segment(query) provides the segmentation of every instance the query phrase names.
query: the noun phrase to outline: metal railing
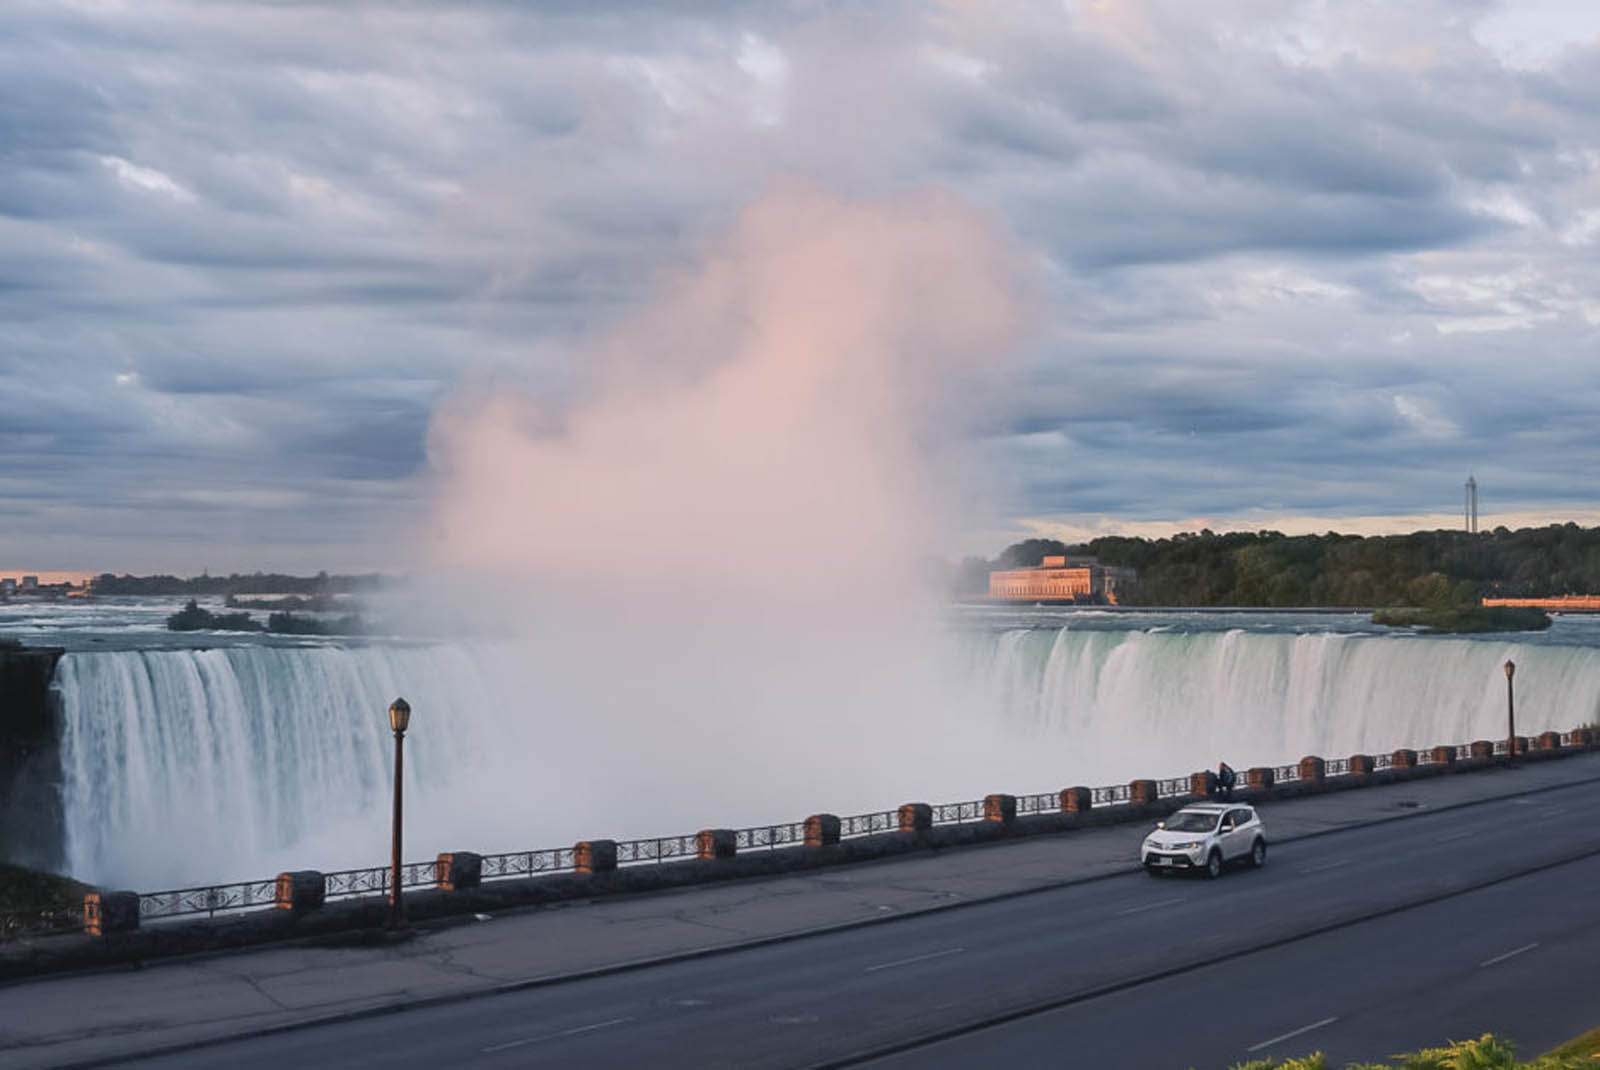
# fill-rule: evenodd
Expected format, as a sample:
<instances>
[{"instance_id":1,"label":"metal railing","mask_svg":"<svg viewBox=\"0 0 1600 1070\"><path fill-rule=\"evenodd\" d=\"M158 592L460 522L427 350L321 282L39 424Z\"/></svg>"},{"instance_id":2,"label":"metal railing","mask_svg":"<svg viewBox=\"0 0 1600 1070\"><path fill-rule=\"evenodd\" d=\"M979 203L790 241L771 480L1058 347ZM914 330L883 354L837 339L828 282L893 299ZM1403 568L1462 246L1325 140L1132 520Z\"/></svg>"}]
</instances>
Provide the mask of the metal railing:
<instances>
[{"instance_id":1,"label":"metal railing","mask_svg":"<svg viewBox=\"0 0 1600 1070\"><path fill-rule=\"evenodd\" d=\"M276 879L140 893L138 900L140 921L208 915L277 905ZM481 880L527 877L573 870L577 861L574 847L481 855ZM637 866L698 857L702 848L697 835L615 841L617 866ZM31 915L0 915L0 939L81 930L85 921L82 907L77 906ZM324 873L324 898L328 900L389 894L390 867L371 867ZM733 829L735 852L795 846L806 843L806 822L789 822ZM899 809L839 817L841 840L900 831ZM930 805L935 826L987 821L985 799ZM1015 796L1017 817L1060 812L1062 793L1054 791ZM405 863L401 868L402 888L433 887L442 880L438 861ZM1132 802L1131 783L1089 788L1093 807L1115 806ZM1186 776L1155 780L1156 798L1166 800L1192 797L1192 779ZM1275 784L1301 780L1299 763L1270 767ZM1323 761L1324 777L1350 775L1350 758L1330 758ZM1369 755L1374 771L1394 768L1394 753ZM1436 764L1432 748L1416 751L1418 765ZM1456 759L1471 758L1472 744L1453 745ZM1563 748L1577 741L1576 732L1560 733ZM1495 755L1506 754L1507 740L1493 742ZM1532 736L1528 746L1537 747L1538 736Z\"/></svg>"}]
</instances>

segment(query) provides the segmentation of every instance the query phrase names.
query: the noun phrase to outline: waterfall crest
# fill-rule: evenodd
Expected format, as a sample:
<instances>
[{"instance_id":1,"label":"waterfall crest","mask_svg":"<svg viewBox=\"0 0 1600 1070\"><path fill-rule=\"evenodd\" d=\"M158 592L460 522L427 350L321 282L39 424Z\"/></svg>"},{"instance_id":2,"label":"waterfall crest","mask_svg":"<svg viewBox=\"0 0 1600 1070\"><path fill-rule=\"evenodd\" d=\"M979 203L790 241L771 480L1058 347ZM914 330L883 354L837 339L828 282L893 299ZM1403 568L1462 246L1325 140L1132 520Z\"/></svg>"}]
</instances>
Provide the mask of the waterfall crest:
<instances>
[{"instance_id":1,"label":"waterfall crest","mask_svg":"<svg viewBox=\"0 0 1600 1070\"><path fill-rule=\"evenodd\" d=\"M1598 718L1600 646L1360 634L1049 628L961 632L948 659L962 681L947 690L956 715L942 720L908 689L882 718L893 733L812 740L793 717L741 706L736 730L670 708L684 697L628 689L627 673L581 675L592 696L551 685L554 659L530 669L524 650L464 644L225 648L68 653L55 673L62 714L63 809L68 871L83 879L145 889L263 877L292 868L340 869L381 863L386 854L391 751L385 709L400 694L417 708L407 740L407 858L463 849L487 852L559 845L590 836L642 836L889 807L912 797L935 801L1181 774L1225 760L1236 766L1288 763L1310 752L1332 757L1504 735L1504 659L1516 659L1519 732L1563 729Z\"/></svg>"}]
</instances>

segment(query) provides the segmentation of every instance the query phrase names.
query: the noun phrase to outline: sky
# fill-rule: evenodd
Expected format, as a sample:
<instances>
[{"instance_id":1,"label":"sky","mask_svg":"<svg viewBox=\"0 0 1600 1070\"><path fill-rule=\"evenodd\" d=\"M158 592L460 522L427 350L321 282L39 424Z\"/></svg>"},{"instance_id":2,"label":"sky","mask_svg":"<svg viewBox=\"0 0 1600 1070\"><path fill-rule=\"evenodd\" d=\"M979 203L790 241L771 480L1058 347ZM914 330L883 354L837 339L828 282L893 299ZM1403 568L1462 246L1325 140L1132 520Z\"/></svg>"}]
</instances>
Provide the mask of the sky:
<instances>
[{"instance_id":1,"label":"sky","mask_svg":"<svg viewBox=\"0 0 1600 1070\"><path fill-rule=\"evenodd\" d=\"M1020 359L997 365L984 418L963 432L960 451L987 491L949 552L994 553L1015 537L1234 528L1375 533L1459 524L1463 481L1476 474L1485 524L1600 523L1600 287L1600 8L1584 1L1172 0L761 2L306 0L0 0L0 558L21 568L197 572L395 568L429 491L429 425L461 390L509 380L556 403L576 390L595 339L647 306L662 283L776 186L799 181L845 203L948 195L967 205L1030 263L1036 311Z\"/></svg>"}]
</instances>

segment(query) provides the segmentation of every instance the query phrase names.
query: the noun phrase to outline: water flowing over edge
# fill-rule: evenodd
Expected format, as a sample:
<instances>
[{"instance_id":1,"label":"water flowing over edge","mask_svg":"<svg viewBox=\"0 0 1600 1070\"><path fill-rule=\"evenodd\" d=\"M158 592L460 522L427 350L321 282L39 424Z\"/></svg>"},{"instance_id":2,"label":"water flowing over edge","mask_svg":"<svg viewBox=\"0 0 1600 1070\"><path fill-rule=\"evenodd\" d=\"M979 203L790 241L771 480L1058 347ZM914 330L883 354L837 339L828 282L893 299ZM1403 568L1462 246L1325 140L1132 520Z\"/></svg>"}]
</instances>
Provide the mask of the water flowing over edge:
<instances>
[{"instance_id":1,"label":"water flowing over edge","mask_svg":"<svg viewBox=\"0 0 1600 1070\"><path fill-rule=\"evenodd\" d=\"M1225 759L1239 766L1502 736L1505 726L1504 659L1516 658L1520 732L1569 727L1596 719L1600 690L1600 648L1326 633L1282 634L1060 628L962 632L946 654L971 742L935 732L898 742L881 777L853 771L850 790L819 800L805 779L762 776L785 765L777 728L752 722L739 777L713 739L665 763L641 708L608 703L604 678L579 717L529 691L525 675L508 691L520 655L514 647L460 645L279 648L265 646L67 654L56 672L61 706L65 855L74 876L142 888L267 876L279 869L371 865L385 853L391 743L381 711L403 692L420 711L407 738L408 858L451 849L492 851L557 845L590 836L652 835L804 815L841 801L864 810L905 802L888 791L940 802L993 790L1032 791L1183 773ZM792 765L817 760L791 749Z\"/></svg>"}]
</instances>

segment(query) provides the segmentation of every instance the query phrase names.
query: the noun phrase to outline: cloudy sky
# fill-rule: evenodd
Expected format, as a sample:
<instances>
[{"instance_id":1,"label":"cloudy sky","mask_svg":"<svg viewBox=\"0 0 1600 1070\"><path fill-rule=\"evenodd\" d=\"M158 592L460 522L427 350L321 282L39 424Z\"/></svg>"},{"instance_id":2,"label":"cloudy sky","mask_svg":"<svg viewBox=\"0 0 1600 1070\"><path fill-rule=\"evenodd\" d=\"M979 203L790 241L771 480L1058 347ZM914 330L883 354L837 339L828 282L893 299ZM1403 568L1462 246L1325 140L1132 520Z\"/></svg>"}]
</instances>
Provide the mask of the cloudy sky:
<instances>
[{"instance_id":1,"label":"cloudy sky","mask_svg":"<svg viewBox=\"0 0 1600 1070\"><path fill-rule=\"evenodd\" d=\"M0 62L0 564L52 569L385 568L389 532L414 521L431 414L457 389L510 369L557 397L573 381L576 344L637 308L656 281L775 182L799 177L846 199L938 186L974 205L1034 257L1043 288L1038 335L999 385L1007 400L967 447L999 488L962 550L992 551L1014 536L1237 526L1377 531L1456 522L1464 478L1476 472L1488 522L1600 521L1600 283L1600 9L1587 0L1121 0L896 2L551 0L540 2L8 0Z\"/></svg>"}]
</instances>

